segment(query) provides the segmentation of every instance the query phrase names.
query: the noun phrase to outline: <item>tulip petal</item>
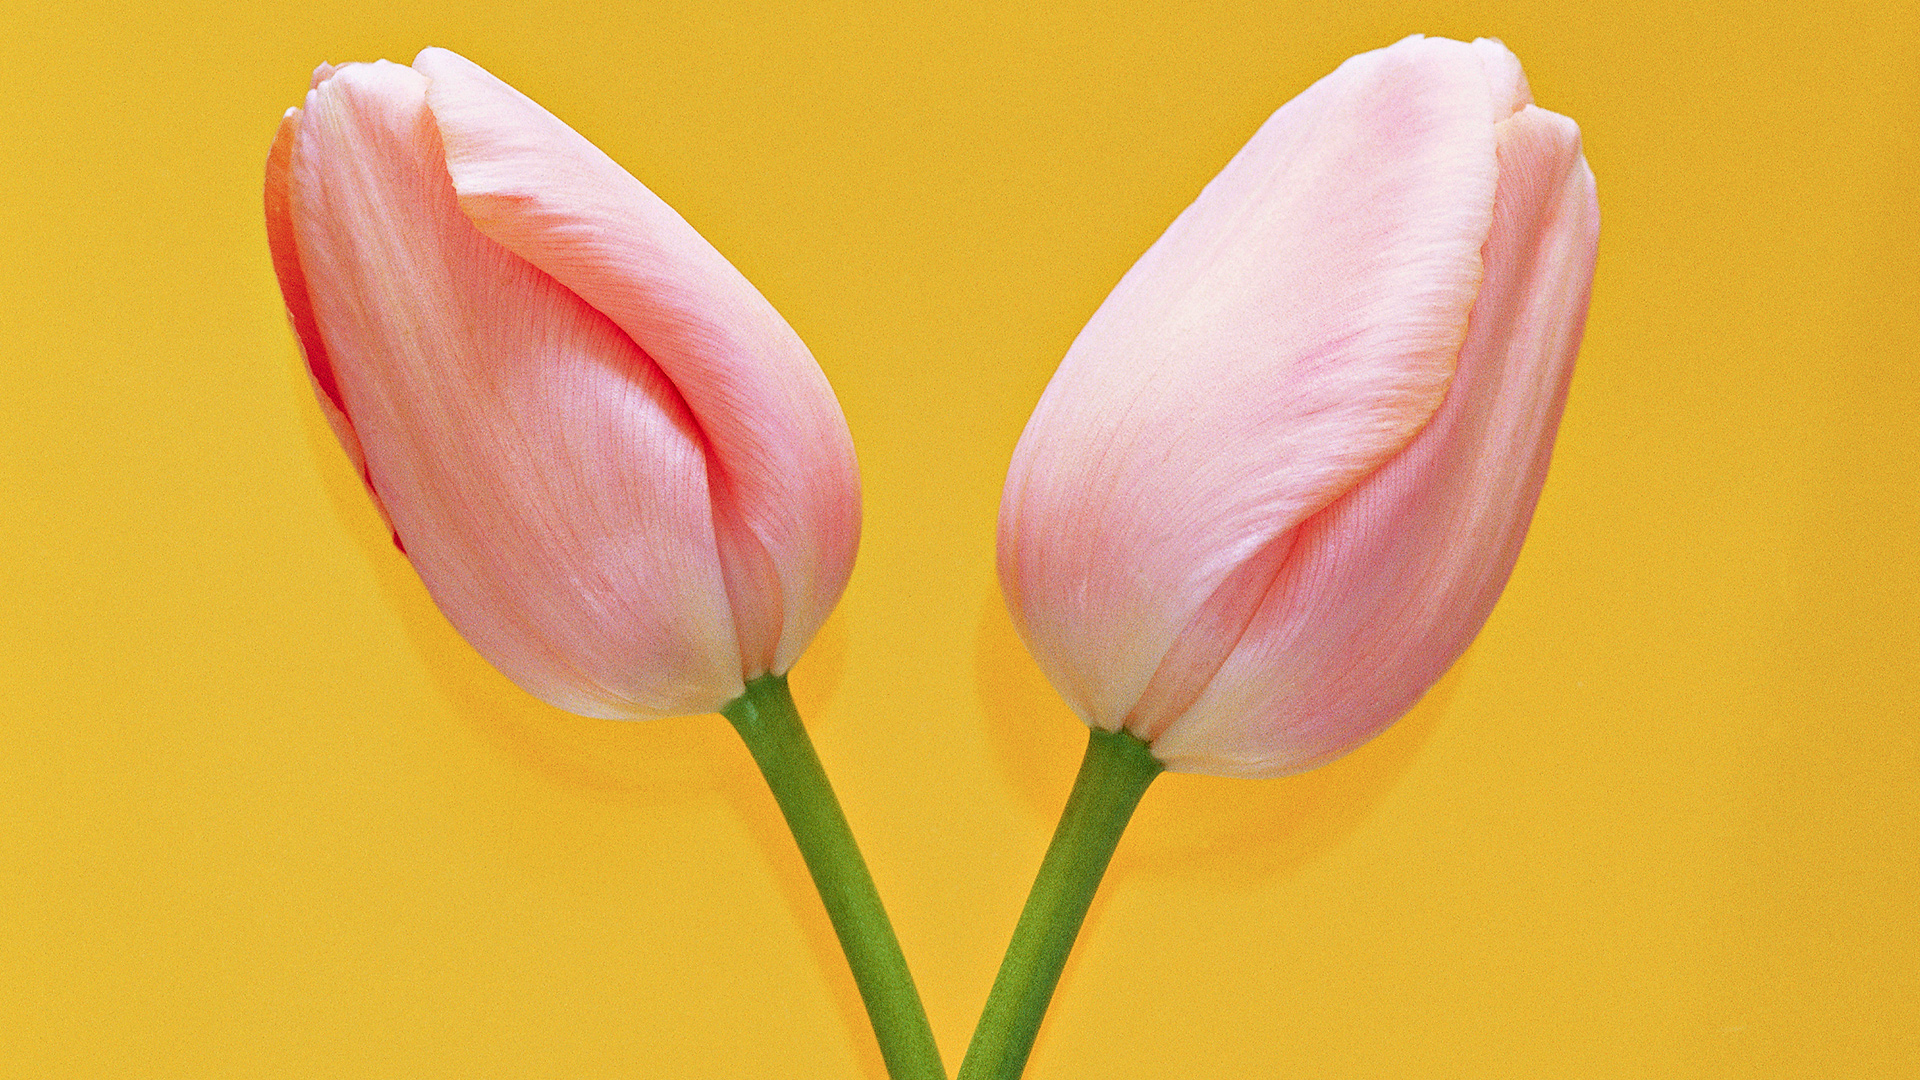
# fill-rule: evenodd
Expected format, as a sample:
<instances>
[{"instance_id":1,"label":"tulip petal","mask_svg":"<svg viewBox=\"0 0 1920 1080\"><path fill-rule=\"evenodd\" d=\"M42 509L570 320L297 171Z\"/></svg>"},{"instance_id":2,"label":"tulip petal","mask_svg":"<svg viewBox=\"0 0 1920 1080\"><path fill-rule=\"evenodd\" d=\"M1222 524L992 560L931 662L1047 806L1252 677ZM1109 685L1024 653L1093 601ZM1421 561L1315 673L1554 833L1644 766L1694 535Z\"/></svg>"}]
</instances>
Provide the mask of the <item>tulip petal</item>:
<instances>
[{"instance_id":1,"label":"tulip petal","mask_svg":"<svg viewBox=\"0 0 1920 1080\"><path fill-rule=\"evenodd\" d=\"M271 257L293 327L320 397L333 413L343 413L344 408L325 347L320 336L297 249L292 218L289 174L293 145L299 128L300 110L293 107L283 116L268 154L265 185L265 218ZM357 445L350 450L358 461Z\"/></svg>"},{"instance_id":2,"label":"tulip petal","mask_svg":"<svg viewBox=\"0 0 1920 1080\"><path fill-rule=\"evenodd\" d=\"M481 232L558 280L618 325L662 370L685 400L702 438L714 491L712 511L738 630L745 677L787 669L832 609L850 573L858 534L858 483L850 436L825 377L795 333L747 280L674 211L593 145L534 102L459 55L428 48L414 63L432 81L428 100L445 143L447 164L462 208Z\"/></svg>"},{"instance_id":3,"label":"tulip petal","mask_svg":"<svg viewBox=\"0 0 1920 1080\"><path fill-rule=\"evenodd\" d=\"M735 632L719 570L700 435L671 383L619 328L552 278L481 235L458 207L420 73L385 62L334 69L309 92L288 164L292 230L313 313L368 470L423 581L455 627L509 677L552 704L592 716L634 717L712 711L742 690L733 662Z\"/></svg>"},{"instance_id":4,"label":"tulip petal","mask_svg":"<svg viewBox=\"0 0 1920 1080\"><path fill-rule=\"evenodd\" d=\"M1517 57L1497 40L1483 38L1472 41L1472 48L1480 60L1490 89L1492 109L1489 114L1489 123L1499 124L1532 102L1530 87Z\"/></svg>"},{"instance_id":5,"label":"tulip petal","mask_svg":"<svg viewBox=\"0 0 1920 1080\"><path fill-rule=\"evenodd\" d=\"M1001 577L1017 622L1044 671L1083 718L1100 727L1150 731L1205 685L1179 658L1231 651L1266 590L1244 567L1279 568L1294 542L1291 532L1397 453L1426 425L1445 396L1482 274L1480 247L1488 235L1496 178L1491 117L1515 92L1510 79L1497 92L1474 45L1414 38L1352 59L1278 111L1126 275L1075 342L1046 391L1014 455L1001 514ZM1179 685L1148 687L1164 667ZM1161 715L1136 715L1143 701Z\"/></svg>"},{"instance_id":6,"label":"tulip petal","mask_svg":"<svg viewBox=\"0 0 1920 1080\"><path fill-rule=\"evenodd\" d=\"M284 301L323 415L363 481L378 512L391 529L391 521L377 491L373 489L360 442L347 415L329 356L321 336L298 251L294 228L290 176L292 154L299 127L300 109L292 108L284 115L269 151L265 182L265 219L271 258Z\"/></svg>"},{"instance_id":7,"label":"tulip petal","mask_svg":"<svg viewBox=\"0 0 1920 1080\"><path fill-rule=\"evenodd\" d=\"M1195 705L1154 740L1154 753L1172 769L1225 775L1268 776L1301 771L1348 751L1402 715L1465 649L1487 618L1514 565L1542 486L1586 314L1598 229L1598 205L1574 123L1530 105L1497 126L1499 195L1486 250L1486 276L1447 400L1428 426L1377 473L1307 522L1247 632Z\"/></svg>"}]
</instances>

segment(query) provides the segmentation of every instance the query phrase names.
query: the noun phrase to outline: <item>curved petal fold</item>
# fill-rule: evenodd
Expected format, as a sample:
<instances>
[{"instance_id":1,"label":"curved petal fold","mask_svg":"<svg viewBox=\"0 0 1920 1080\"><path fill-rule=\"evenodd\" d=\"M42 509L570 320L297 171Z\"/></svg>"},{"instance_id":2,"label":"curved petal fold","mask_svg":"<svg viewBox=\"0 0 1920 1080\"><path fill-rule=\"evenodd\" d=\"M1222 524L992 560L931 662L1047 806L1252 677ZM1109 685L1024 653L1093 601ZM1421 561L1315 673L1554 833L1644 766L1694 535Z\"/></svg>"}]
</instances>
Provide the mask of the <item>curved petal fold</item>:
<instances>
[{"instance_id":1,"label":"curved petal fold","mask_svg":"<svg viewBox=\"0 0 1920 1080\"><path fill-rule=\"evenodd\" d=\"M1198 691L1187 656L1224 655L1245 632L1268 582L1247 576L1250 564L1276 573L1295 531L1398 453L1426 426L1448 391L1480 281L1497 177L1492 116L1515 105L1511 78L1497 87L1474 45L1416 37L1352 59L1278 111L1125 276L1076 340L1047 389L1014 455L1001 512L1001 577L1017 622L1042 667L1082 717L1097 726L1153 733Z\"/></svg>"},{"instance_id":2,"label":"curved petal fold","mask_svg":"<svg viewBox=\"0 0 1920 1080\"><path fill-rule=\"evenodd\" d=\"M1428 426L1379 470L1303 525L1295 545L1244 636L1196 703L1154 741L1154 752L1173 769L1225 775L1268 776L1300 771L1348 751L1398 718L1451 665L1482 627L1512 570L1541 490L1586 316L1600 220L1593 177L1581 153L1578 128L1564 117L1528 105L1497 126L1498 198L1485 249L1487 270L1447 399Z\"/></svg>"},{"instance_id":3,"label":"curved petal fold","mask_svg":"<svg viewBox=\"0 0 1920 1080\"><path fill-rule=\"evenodd\" d=\"M448 619L504 673L549 702L588 715L631 717L712 711L741 690L734 627L718 562L702 432L667 376L622 330L568 287L487 237L462 213L446 170L442 133L428 109L428 79L408 68L383 62L329 70L309 93L287 163L292 233L318 333L331 357L340 404L405 551Z\"/></svg>"},{"instance_id":4,"label":"curved petal fold","mask_svg":"<svg viewBox=\"0 0 1920 1080\"><path fill-rule=\"evenodd\" d=\"M804 344L759 292L681 217L604 153L524 95L455 53L429 48L413 64L430 82L426 98L445 146L445 161L461 209L481 233L539 269L612 321L662 372L691 415L712 482L711 516L733 606L745 677L787 669L827 616L850 574L859 528L858 482L850 435L831 389Z\"/></svg>"}]
</instances>

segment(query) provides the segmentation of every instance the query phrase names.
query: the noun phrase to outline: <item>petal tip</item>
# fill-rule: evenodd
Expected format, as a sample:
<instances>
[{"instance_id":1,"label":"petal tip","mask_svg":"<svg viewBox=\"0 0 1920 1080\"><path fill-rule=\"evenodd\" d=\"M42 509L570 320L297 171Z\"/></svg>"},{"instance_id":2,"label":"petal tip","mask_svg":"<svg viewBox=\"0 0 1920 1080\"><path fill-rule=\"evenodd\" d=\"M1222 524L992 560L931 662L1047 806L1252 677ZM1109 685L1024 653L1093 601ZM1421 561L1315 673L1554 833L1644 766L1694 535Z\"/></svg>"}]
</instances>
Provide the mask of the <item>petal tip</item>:
<instances>
[{"instance_id":1,"label":"petal tip","mask_svg":"<svg viewBox=\"0 0 1920 1080\"><path fill-rule=\"evenodd\" d=\"M1476 38L1471 45L1480 62L1492 97L1493 119L1496 123L1511 116L1532 103L1530 86L1517 57L1498 38Z\"/></svg>"}]
</instances>

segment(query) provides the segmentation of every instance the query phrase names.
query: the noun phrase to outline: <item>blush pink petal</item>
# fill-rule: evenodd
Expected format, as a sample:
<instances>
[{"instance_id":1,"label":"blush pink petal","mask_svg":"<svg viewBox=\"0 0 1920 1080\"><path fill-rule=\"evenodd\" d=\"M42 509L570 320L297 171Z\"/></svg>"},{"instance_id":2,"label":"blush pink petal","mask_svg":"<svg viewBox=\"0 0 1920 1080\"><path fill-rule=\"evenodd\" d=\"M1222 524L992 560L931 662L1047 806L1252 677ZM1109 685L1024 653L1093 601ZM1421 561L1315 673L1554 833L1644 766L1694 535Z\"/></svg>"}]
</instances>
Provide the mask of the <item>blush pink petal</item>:
<instances>
[{"instance_id":1,"label":"blush pink petal","mask_svg":"<svg viewBox=\"0 0 1920 1080\"><path fill-rule=\"evenodd\" d=\"M292 212L290 177L293 148L299 129L300 109L288 109L271 144L265 178L265 219L273 267L322 412L355 469L366 480L365 454L347 417L331 361L322 338L297 249ZM385 521L388 512L369 484L368 493Z\"/></svg>"},{"instance_id":2,"label":"blush pink petal","mask_svg":"<svg viewBox=\"0 0 1920 1080\"><path fill-rule=\"evenodd\" d=\"M858 540L860 499L851 439L830 387L805 346L767 300L681 217L611 159L536 103L467 60L445 50L427 49L413 63L431 82L426 98L438 125L459 206L480 232L551 277L615 324L665 376L685 405L712 490L711 517L746 677L787 670L822 623L848 580Z\"/></svg>"},{"instance_id":3,"label":"blush pink petal","mask_svg":"<svg viewBox=\"0 0 1920 1080\"><path fill-rule=\"evenodd\" d=\"M1483 73L1488 83L1492 107L1488 118L1489 122L1497 125L1532 102L1530 87L1518 58L1499 41L1484 38L1473 41L1470 45L1481 62Z\"/></svg>"},{"instance_id":4,"label":"blush pink petal","mask_svg":"<svg viewBox=\"0 0 1920 1080\"><path fill-rule=\"evenodd\" d=\"M311 363L321 340L337 385L337 408L362 452L366 474L423 581L454 626L503 672L544 700L590 716L635 717L713 711L742 690L735 630L717 556L704 437L671 382L626 333L567 287L477 231L461 210L446 170L442 136L428 108L428 80L410 68L384 63L344 66L316 79L293 138L283 191L304 288L287 291L306 298L319 336L301 332ZM269 214L278 267L286 236Z\"/></svg>"},{"instance_id":5,"label":"blush pink petal","mask_svg":"<svg viewBox=\"0 0 1920 1080\"><path fill-rule=\"evenodd\" d=\"M1498 204L1486 246L1486 274L1452 386L1440 411L1407 447L1352 491L1307 521L1241 642L1193 705L1154 738L1154 753L1172 769L1224 775L1271 776L1300 771L1347 752L1399 717L1450 666L1481 628L1512 570L1541 490L1587 310L1599 221L1593 177L1581 153L1578 129L1563 117L1529 106L1498 125Z\"/></svg>"},{"instance_id":6,"label":"blush pink petal","mask_svg":"<svg viewBox=\"0 0 1920 1080\"><path fill-rule=\"evenodd\" d=\"M1277 112L1119 283L1076 340L1045 393L1013 457L1000 518L1000 574L1015 619L1042 668L1084 720L1103 728L1156 731L1198 695L1243 634L1296 541L1295 530L1397 454L1426 426L1446 395L1482 275L1481 248L1490 227L1496 180L1493 117L1525 91L1465 43L1414 38L1352 59Z\"/></svg>"}]
</instances>

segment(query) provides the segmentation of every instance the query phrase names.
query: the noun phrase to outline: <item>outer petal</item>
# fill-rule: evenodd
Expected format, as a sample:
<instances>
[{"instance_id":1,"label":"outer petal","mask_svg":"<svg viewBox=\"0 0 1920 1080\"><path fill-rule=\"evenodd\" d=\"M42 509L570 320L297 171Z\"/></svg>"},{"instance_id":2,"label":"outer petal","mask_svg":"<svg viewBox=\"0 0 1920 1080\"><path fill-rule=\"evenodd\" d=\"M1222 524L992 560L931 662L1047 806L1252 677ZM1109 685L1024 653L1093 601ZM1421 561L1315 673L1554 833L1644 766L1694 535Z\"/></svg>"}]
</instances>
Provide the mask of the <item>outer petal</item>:
<instances>
[{"instance_id":1,"label":"outer petal","mask_svg":"<svg viewBox=\"0 0 1920 1080\"><path fill-rule=\"evenodd\" d=\"M414 65L433 80L428 99L445 141L448 165L462 208L483 233L552 276L612 320L659 365L687 403L704 442L714 487L713 512L747 676L787 669L830 612L850 573L859 534L858 483L850 436L832 391L804 344L765 299L683 219L612 160L537 104L465 59L442 49L427 49Z\"/></svg>"},{"instance_id":2,"label":"outer petal","mask_svg":"<svg viewBox=\"0 0 1920 1080\"><path fill-rule=\"evenodd\" d=\"M368 470L421 577L450 621L496 666L536 695L564 708L592 715L630 717L712 711L741 691L732 626L718 561L699 434L671 384L621 330L557 282L480 234L459 210L445 168L440 136L427 109L425 77L385 62L326 72L306 101L290 160L291 220L311 305Z\"/></svg>"},{"instance_id":3,"label":"outer petal","mask_svg":"<svg viewBox=\"0 0 1920 1080\"><path fill-rule=\"evenodd\" d=\"M1481 61L1484 74L1488 81L1492 107L1488 122L1498 124L1532 102L1529 84L1517 57L1498 40L1482 38L1474 41L1471 46Z\"/></svg>"},{"instance_id":4,"label":"outer petal","mask_svg":"<svg viewBox=\"0 0 1920 1080\"><path fill-rule=\"evenodd\" d=\"M1277 112L1123 279L1075 342L1045 393L1015 453L1000 514L1000 572L1016 621L1044 671L1085 720L1106 728L1155 729L1192 699L1244 630L1299 526L1400 450L1429 419L1445 394L1480 279L1496 179L1491 119L1498 104L1475 46L1414 38L1352 59Z\"/></svg>"},{"instance_id":5,"label":"outer petal","mask_svg":"<svg viewBox=\"0 0 1920 1080\"><path fill-rule=\"evenodd\" d=\"M276 132L267 161L264 197L265 220L272 260L285 303L324 417L340 442L356 470L360 472L377 509L385 520L387 513L366 472L365 457L358 438L347 415L330 359L320 332L297 247L292 211L290 176L293 148L299 128L300 109L289 109Z\"/></svg>"},{"instance_id":6,"label":"outer petal","mask_svg":"<svg viewBox=\"0 0 1920 1080\"><path fill-rule=\"evenodd\" d=\"M1499 199L1486 251L1487 273L1456 374L1443 408L1407 448L1364 483L1307 522L1247 633L1198 702L1154 741L1154 752L1174 770L1266 777L1300 771L1351 750L1403 713L1451 664L1482 626L1512 570L1543 482L1587 308L1599 225L1594 183L1572 121L1530 106L1498 126Z\"/></svg>"}]
</instances>

